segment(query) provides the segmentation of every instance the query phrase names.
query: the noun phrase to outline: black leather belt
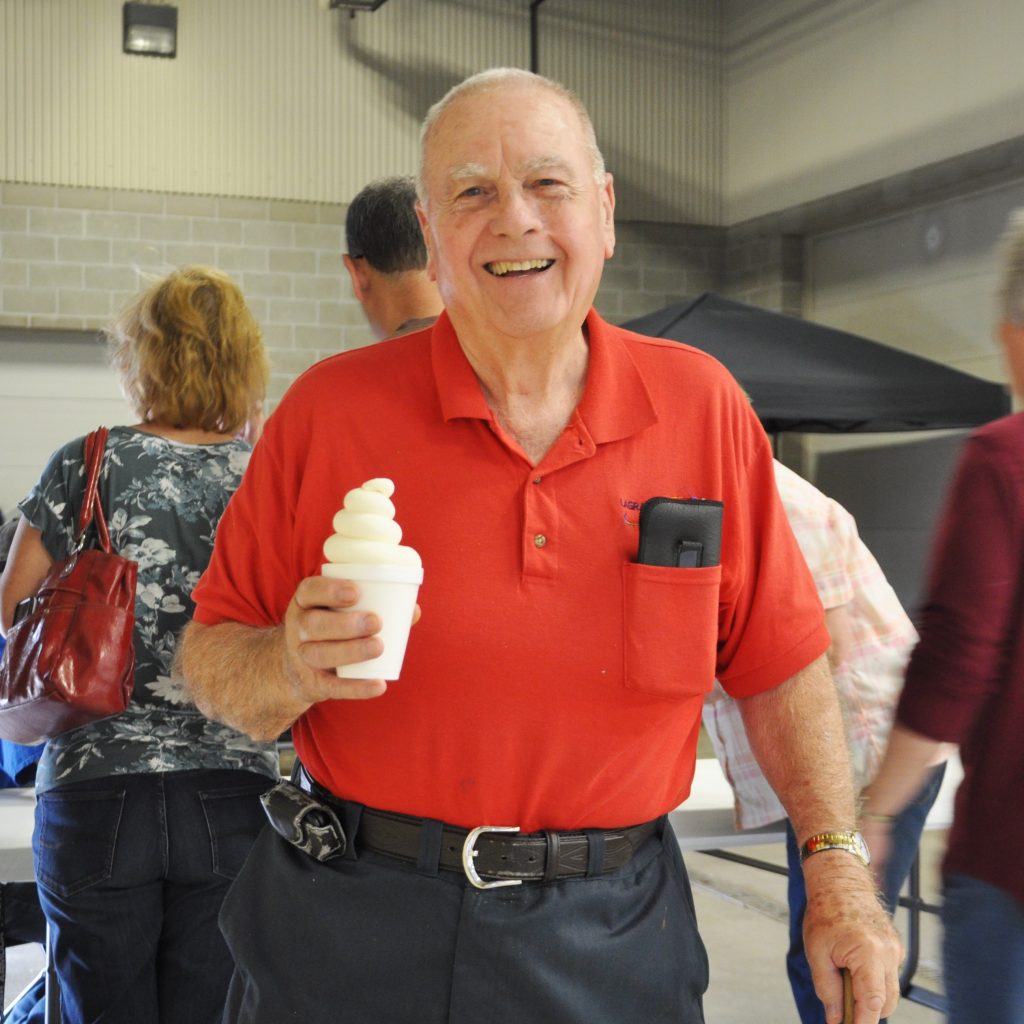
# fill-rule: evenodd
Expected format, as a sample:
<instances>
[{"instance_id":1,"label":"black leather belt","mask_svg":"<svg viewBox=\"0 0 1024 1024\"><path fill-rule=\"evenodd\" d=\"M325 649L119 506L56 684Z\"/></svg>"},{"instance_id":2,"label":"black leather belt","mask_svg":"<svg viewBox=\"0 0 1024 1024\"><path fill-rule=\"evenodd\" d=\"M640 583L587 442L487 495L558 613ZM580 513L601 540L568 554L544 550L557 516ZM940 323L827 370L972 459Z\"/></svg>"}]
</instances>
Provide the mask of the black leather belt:
<instances>
[{"instance_id":1,"label":"black leather belt","mask_svg":"<svg viewBox=\"0 0 1024 1024\"><path fill-rule=\"evenodd\" d=\"M396 813L362 807L356 839L360 847L413 864L419 864L424 828L440 828L439 868L462 872L476 888L491 888L519 884L524 881L550 881L612 872L626 865L645 840L656 834L663 819L618 829L520 834L517 827L483 826L471 830ZM322 800L345 818L346 804L314 781L299 764L292 779L302 790Z\"/></svg>"}]
</instances>

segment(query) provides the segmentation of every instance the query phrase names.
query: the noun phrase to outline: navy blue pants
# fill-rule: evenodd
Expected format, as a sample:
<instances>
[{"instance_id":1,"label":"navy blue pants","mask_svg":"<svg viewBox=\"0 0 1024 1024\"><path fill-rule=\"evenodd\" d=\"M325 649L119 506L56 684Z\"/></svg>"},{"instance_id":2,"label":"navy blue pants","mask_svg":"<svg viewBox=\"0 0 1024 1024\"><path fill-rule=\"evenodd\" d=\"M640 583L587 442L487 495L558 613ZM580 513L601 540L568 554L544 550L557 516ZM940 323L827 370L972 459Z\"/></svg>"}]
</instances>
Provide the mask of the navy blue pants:
<instances>
[{"instance_id":1,"label":"navy blue pants","mask_svg":"<svg viewBox=\"0 0 1024 1024\"><path fill-rule=\"evenodd\" d=\"M274 783L258 773L234 770L214 770L114 776L58 787L39 795L33 844L40 900L50 927L61 991L63 1024L215 1024L220 1020L233 965L216 922L221 902L265 820L258 797Z\"/></svg>"},{"instance_id":2,"label":"navy blue pants","mask_svg":"<svg viewBox=\"0 0 1024 1024\"><path fill-rule=\"evenodd\" d=\"M427 863L419 867L365 850L321 865L266 828L221 907L221 926L236 963L224 1024L481 1024L622 1024L627 1021L661 1024L703 1024L701 999L708 980L707 957L697 931L692 896L674 835L668 826L648 841L625 867L607 875L478 891L462 875Z\"/></svg>"}]
</instances>

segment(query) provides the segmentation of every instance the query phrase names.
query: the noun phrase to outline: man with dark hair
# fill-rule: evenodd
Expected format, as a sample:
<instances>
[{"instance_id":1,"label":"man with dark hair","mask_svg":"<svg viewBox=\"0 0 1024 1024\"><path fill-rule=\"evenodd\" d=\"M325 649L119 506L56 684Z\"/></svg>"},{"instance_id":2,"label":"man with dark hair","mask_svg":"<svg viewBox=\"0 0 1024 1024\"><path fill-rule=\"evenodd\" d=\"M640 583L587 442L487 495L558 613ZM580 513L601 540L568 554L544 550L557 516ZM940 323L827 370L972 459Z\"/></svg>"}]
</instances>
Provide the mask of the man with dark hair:
<instances>
[{"instance_id":1,"label":"man with dark hair","mask_svg":"<svg viewBox=\"0 0 1024 1024\"><path fill-rule=\"evenodd\" d=\"M346 218L346 253L341 257L351 279L353 290L378 340L428 327L442 310L442 302L436 286L426 273L427 253L415 211L416 193L414 180L409 177L394 177L373 182L362 189L350 204Z\"/></svg>"}]
</instances>

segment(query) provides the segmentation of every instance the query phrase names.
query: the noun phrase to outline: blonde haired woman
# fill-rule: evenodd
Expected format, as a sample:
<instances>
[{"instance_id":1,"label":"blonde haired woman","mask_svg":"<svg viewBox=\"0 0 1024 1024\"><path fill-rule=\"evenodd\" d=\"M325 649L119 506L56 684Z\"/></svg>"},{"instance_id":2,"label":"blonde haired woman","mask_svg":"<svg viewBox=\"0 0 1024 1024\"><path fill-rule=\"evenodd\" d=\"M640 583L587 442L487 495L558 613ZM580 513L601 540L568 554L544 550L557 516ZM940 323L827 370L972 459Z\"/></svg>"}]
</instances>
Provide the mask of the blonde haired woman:
<instances>
[{"instance_id":1,"label":"blonde haired woman","mask_svg":"<svg viewBox=\"0 0 1024 1024\"><path fill-rule=\"evenodd\" d=\"M114 549L138 563L135 636L136 666L133 702L123 714L72 731L47 743L38 767L34 854L40 896L50 928L66 1024L102 1021L106 1024L200 1024L219 1021L232 966L217 924L220 902L264 820L257 797L278 777L275 749L207 719L189 702L171 667L179 633L192 614L191 592L209 560L218 521L248 462L251 446L242 436L258 416L269 376L260 331L236 285L219 270L186 266L155 283L130 305L108 332L122 386L140 422L111 428L99 487ZM84 486L82 437L59 448L20 507L22 517L0 585L0 625L8 630L18 602L32 595L53 562L69 555Z\"/></svg>"}]
</instances>

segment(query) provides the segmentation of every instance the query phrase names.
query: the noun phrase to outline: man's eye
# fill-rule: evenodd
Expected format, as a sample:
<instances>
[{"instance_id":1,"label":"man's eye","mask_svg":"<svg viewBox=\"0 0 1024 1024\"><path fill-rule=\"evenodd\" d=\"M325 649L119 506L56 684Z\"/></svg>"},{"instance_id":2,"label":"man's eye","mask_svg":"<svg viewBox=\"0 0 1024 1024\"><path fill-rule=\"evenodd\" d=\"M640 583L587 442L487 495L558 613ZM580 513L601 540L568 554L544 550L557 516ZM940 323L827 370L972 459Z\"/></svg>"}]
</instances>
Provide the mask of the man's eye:
<instances>
[{"instance_id":1,"label":"man's eye","mask_svg":"<svg viewBox=\"0 0 1024 1024\"><path fill-rule=\"evenodd\" d=\"M478 186L472 186L462 190L459 194L459 198L475 198L481 196L483 193L483 189Z\"/></svg>"}]
</instances>

